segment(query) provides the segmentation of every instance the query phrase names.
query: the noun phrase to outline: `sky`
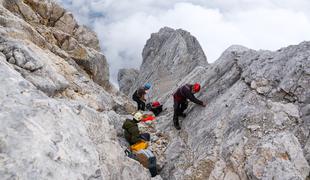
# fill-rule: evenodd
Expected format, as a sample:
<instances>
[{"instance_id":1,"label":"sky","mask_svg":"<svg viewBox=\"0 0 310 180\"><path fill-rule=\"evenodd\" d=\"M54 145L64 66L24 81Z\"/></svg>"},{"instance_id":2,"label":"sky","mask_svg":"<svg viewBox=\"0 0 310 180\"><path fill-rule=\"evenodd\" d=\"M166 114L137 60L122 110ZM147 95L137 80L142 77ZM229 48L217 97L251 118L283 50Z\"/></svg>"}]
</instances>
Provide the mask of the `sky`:
<instances>
[{"instance_id":1,"label":"sky","mask_svg":"<svg viewBox=\"0 0 310 180\"><path fill-rule=\"evenodd\" d=\"M142 61L142 50L146 42L150 37L151 33L158 32L160 28L167 26L176 29L180 28L190 32L200 43L207 57L209 63L214 62L221 54L226 49L230 46L236 44L257 50L261 49L274 50L291 45L310 40L310 0L57 0L68 10L72 12L80 24L88 25L97 33L100 41L100 45L110 65L110 79L113 84L117 86L117 73L120 68L135 68L139 69Z\"/></svg>"}]
</instances>

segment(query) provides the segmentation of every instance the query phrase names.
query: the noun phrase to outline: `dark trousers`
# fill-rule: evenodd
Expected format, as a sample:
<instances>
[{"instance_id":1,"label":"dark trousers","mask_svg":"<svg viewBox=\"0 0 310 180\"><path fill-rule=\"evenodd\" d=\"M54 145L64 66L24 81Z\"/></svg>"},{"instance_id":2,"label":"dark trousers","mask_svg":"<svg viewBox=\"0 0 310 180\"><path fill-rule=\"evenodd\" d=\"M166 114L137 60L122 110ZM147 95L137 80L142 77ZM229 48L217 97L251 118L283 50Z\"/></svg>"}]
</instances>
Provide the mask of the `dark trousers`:
<instances>
[{"instance_id":1,"label":"dark trousers","mask_svg":"<svg viewBox=\"0 0 310 180\"><path fill-rule=\"evenodd\" d=\"M141 133L139 136L140 138L146 141L150 141L150 134L148 133Z\"/></svg>"},{"instance_id":2,"label":"dark trousers","mask_svg":"<svg viewBox=\"0 0 310 180\"><path fill-rule=\"evenodd\" d=\"M182 102L174 101L174 114L173 118L174 124L175 125L179 126L178 116L181 115L188 106L188 102L187 100L185 101L180 101Z\"/></svg>"},{"instance_id":3,"label":"dark trousers","mask_svg":"<svg viewBox=\"0 0 310 180\"><path fill-rule=\"evenodd\" d=\"M137 94L134 94L132 98L133 100L137 102L138 110L142 110L145 111L145 102L140 99L140 98L135 95Z\"/></svg>"}]
</instances>

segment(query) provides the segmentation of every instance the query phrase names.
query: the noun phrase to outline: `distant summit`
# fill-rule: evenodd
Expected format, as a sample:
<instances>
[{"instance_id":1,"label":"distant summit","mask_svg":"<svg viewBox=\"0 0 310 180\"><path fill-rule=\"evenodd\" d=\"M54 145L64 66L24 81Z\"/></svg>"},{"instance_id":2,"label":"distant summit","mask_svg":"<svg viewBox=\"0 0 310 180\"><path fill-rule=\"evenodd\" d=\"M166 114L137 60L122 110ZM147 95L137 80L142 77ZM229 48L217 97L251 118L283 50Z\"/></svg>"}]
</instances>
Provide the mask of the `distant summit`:
<instances>
[{"instance_id":1,"label":"distant summit","mask_svg":"<svg viewBox=\"0 0 310 180\"><path fill-rule=\"evenodd\" d=\"M165 27L160 29L158 33L153 33L147 41L142 53L143 60L140 68L139 75L135 77L135 81L131 80L135 84L121 85L125 87L130 87L129 94L132 94L137 86L140 86L147 82L152 82L155 88L151 92L150 96L155 97L165 93L175 86L175 84L181 80L181 78L192 72L195 67L202 66L207 66L208 64L206 57L197 39L188 32L180 29L176 30L168 27Z\"/></svg>"}]
</instances>

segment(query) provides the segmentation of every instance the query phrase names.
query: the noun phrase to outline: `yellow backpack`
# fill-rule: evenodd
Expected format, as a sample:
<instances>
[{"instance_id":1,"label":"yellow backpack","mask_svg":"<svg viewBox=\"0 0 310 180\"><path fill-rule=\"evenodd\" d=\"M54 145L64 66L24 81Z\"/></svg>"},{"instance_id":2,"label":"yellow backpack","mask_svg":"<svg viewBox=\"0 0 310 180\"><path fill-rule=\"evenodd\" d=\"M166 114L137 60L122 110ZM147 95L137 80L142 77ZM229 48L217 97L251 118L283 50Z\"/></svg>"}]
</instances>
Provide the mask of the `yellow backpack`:
<instances>
[{"instance_id":1,"label":"yellow backpack","mask_svg":"<svg viewBox=\"0 0 310 180\"><path fill-rule=\"evenodd\" d=\"M147 149L148 145L148 142L141 140L136 143L130 146L130 150L134 151L138 151L143 149Z\"/></svg>"}]
</instances>

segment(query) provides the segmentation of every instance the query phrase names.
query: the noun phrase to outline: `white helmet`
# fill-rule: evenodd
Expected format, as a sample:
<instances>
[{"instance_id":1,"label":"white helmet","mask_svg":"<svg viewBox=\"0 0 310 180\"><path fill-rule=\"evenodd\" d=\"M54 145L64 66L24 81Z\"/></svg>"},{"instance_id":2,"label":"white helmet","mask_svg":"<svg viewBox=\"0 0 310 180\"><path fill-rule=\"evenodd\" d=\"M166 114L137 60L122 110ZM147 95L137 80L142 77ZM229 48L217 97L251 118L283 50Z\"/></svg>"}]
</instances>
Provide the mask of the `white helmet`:
<instances>
[{"instance_id":1,"label":"white helmet","mask_svg":"<svg viewBox=\"0 0 310 180\"><path fill-rule=\"evenodd\" d=\"M137 119L135 120L140 121L142 118L143 114L139 111L134 114L134 119Z\"/></svg>"}]
</instances>

